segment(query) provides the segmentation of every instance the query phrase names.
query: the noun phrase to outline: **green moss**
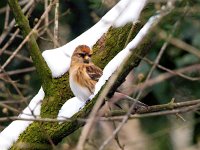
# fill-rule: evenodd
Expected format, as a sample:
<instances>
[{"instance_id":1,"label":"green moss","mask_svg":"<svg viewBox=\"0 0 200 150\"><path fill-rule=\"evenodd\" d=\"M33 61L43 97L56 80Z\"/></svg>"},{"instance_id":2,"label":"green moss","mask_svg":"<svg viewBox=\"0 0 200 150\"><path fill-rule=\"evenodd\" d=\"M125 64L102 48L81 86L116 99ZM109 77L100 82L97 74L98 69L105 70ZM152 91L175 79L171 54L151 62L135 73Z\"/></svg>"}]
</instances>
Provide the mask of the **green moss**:
<instances>
[{"instance_id":1,"label":"green moss","mask_svg":"<svg viewBox=\"0 0 200 150\"><path fill-rule=\"evenodd\" d=\"M61 78L52 79L52 87L48 89L48 94L46 94L45 99L43 101L41 109L41 117L46 118L53 118L57 117L58 112L62 106L69 98L73 97L73 94L70 89L69 84L69 74L67 73L60 77Z\"/></svg>"},{"instance_id":2,"label":"green moss","mask_svg":"<svg viewBox=\"0 0 200 150\"><path fill-rule=\"evenodd\" d=\"M133 39L133 38L139 30L141 26L139 25L141 24L137 23L134 26L134 30L130 33L130 32L132 25L131 23L128 24L122 27L116 28L111 27L106 34L103 35L97 42L94 46L93 48L94 54L91 60L101 68L103 69L110 60L114 58L116 54L124 48L127 41ZM131 33L131 37L132 38L128 39L129 33L130 35Z\"/></svg>"},{"instance_id":3,"label":"green moss","mask_svg":"<svg viewBox=\"0 0 200 150\"><path fill-rule=\"evenodd\" d=\"M21 148L20 147L20 143L25 143L24 147L25 146L28 146L30 150L31 149L37 149L37 147L38 147L46 143L47 143L47 137L45 135L47 134L43 132L46 130L43 130L43 128L42 123L36 122L32 124L25 130L27 131L23 133L25 134L21 134L19 140L15 143L11 149L14 150L23 149ZM26 142L22 139L26 138ZM36 132L31 132L33 131L38 131ZM32 145L34 144L35 146ZM23 148L26 149L28 148Z\"/></svg>"}]
</instances>

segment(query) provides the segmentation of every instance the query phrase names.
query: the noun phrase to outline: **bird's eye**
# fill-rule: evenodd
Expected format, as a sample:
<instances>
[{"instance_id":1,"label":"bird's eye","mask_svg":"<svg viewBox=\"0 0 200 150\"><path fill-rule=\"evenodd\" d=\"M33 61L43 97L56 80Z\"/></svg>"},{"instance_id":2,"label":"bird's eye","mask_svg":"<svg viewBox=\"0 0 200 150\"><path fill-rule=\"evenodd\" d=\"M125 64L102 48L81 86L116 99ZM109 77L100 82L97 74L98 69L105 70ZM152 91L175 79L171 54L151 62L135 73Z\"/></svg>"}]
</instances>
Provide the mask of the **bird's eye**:
<instances>
[{"instance_id":1,"label":"bird's eye","mask_svg":"<svg viewBox=\"0 0 200 150\"><path fill-rule=\"evenodd\" d=\"M83 53L79 53L80 56L83 57L86 55Z\"/></svg>"},{"instance_id":2,"label":"bird's eye","mask_svg":"<svg viewBox=\"0 0 200 150\"><path fill-rule=\"evenodd\" d=\"M87 55L90 57L93 55L89 54Z\"/></svg>"}]
</instances>

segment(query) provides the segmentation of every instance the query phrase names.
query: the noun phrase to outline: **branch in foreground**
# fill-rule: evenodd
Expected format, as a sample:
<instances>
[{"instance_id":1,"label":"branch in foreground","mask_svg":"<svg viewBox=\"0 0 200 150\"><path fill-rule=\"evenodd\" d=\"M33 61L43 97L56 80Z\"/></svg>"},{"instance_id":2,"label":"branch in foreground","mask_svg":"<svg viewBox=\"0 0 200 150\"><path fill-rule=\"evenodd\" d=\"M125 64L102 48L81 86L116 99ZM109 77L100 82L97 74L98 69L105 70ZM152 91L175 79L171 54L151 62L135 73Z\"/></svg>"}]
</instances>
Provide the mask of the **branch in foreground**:
<instances>
[{"instance_id":1,"label":"branch in foreground","mask_svg":"<svg viewBox=\"0 0 200 150\"><path fill-rule=\"evenodd\" d=\"M184 102L180 102L174 103L176 102L172 102L165 104L149 106L147 108L143 108L133 111L134 114L131 115L129 119L135 119L139 118L156 116L165 115L172 115L178 113L183 113L191 111L195 111L200 108L200 99L196 99L198 100L192 100ZM14 116L10 117L4 117L0 118L0 122L8 121L12 120L24 120L28 121L45 122L71 122L75 120L69 118L61 119L43 118L35 118L30 119L26 118L20 118L17 116ZM127 112L128 111L120 110L115 110L108 113L98 119L100 121L113 121L111 120L121 121L123 117ZM77 118L77 121L80 122L86 122L90 119L81 118Z\"/></svg>"},{"instance_id":2,"label":"branch in foreground","mask_svg":"<svg viewBox=\"0 0 200 150\"><path fill-rule=\"evenodd\" d=\"M189 107L191 106L195 106L200 104L200 100L198 99L199 100L194 100L183 102L179 102L175 103L173 100L170 102L166 104L157 105L151 106L146 107L148 108L140 108L139 110L133 111L133 113L140 114L146 114L156 112L161 112L166 110L167 111L183 108ZM121 110L116 110L111 112L106 115L108 117L121 116L126 114L128 112Z\"/></svg>"},{"instance_id":3,"label":"branch in foreground","mask_svg":"<svg viewBox=\"0 0 200 150\"><path fill-rule=\"evenodd\" d=\"M198 104L193 105L185 107L182 107L171 110L167 110L155 112L142 114L138 114L130 115L129 118L130 119L142 118L151 117L157 116L168 115L175 115L179 113L193 112L199 110L200 108L200 104L198 101ZM125 116L113 116L115 117L103 118L99 119L102 121L114 121L112 120L118 121L122 121L124 117ZM126 112L123 113L126 114Z\"/></svg>"},{"instance_id":4,"label":"branch in foreground","mask_svg":"<svg viewBox=\"0 0 200 150\"><path fill-rule=\"evenodd\" d=\"M144 90L157 84L175 76L179 76L180 74L187 73L195 72L199 70L200 70L200 64L196 64L194 65L188 66L184 68L173 70L172 70L169 72L164 73L158 76L151 79L147 82L145 83L141 83L134 87L133 91L131 92L136 92L140 90ZM188 75L188 79L189 77L192 82L193 81L199 80L199 77L190 77Z\"/></svg>"}]
</instances>

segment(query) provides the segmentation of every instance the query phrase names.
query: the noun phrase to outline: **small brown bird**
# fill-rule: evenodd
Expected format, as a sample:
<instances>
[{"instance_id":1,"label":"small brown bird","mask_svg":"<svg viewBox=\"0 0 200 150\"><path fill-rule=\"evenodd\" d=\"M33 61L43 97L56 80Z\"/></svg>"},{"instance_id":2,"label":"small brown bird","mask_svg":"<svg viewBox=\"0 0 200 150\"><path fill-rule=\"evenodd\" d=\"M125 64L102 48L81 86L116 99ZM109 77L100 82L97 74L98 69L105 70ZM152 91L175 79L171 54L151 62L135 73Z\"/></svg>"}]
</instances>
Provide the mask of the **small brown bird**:
<instances>
[{"instance_id":1,"label":"small brown bird","mask_svg":"<svg viewBox=\"0 0 200 150\"><path fill-rule=\"evenodd\" d=\"M102 74L102 70L98 67L94 65L91 61L92 50L87 46L85 45L81 45L77 47L76 48L72 56L72 58L69 72L70 78L70 86L72 91L76 97L83 101L87 101L90 95L92 95L94 91L95 87L95 85L101 76Z\"/></svg>"}]
</instances>

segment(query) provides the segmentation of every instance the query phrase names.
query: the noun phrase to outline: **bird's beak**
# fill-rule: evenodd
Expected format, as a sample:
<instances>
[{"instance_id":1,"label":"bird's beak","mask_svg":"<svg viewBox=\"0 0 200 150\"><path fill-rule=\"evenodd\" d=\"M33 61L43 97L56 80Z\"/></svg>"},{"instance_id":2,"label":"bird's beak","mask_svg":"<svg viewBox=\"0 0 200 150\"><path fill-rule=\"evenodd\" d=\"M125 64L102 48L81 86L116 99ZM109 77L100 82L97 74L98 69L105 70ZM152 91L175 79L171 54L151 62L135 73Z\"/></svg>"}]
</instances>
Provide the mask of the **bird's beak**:
<instances>
[{"instance_id":1,"label":"bird's beak","mask_svg":"<svg viewBox=\"0 0 200 150\"><path fill-rule=\"evenodd\" d=\"M90 58L87 54L85 57L84 55L84 63L89 63L90 62Z\"/></svg>"}]
</instances>

